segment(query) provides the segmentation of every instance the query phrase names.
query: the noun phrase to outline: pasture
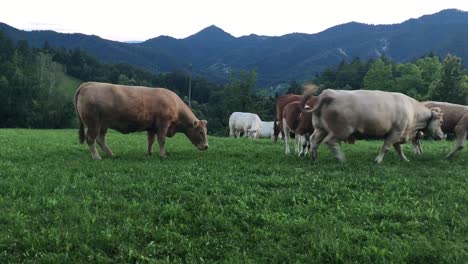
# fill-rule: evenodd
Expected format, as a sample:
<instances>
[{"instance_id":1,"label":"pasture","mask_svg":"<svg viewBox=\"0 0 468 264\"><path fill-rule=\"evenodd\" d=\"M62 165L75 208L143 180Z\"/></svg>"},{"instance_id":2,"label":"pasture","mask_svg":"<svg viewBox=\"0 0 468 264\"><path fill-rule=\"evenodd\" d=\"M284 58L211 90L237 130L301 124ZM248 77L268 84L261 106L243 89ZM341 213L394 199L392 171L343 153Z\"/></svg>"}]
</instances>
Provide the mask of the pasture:
<instances>
[{"instance_id":1,"label":"pasture","mask_svg":"<svg viewBox=\"0 0 468 264\"><path fill-rule=\"evenodd\" d=\"M326 147L320 146L318 163L291 155L285 157L283 144L274 145L271 141L209 137L210 148L204 152L199 151L181 134L166 141L168 158L164 160L146 155L146 134L123 135L111 131L108 135L108 144L116 156L98 161L92 160L86 145L78 145L77 130L41 130L1 129L0 135L0 263L19 262L60 263L87 262L211 262L216 261L234 263L306 262L361 263L399 262L422 263L467 263L468 256L468 151L463 149L453 161L442 160L453 146L453 142L423 141L424 155L417 157L412 154L410 145L403 146L410 163L400 162L393 148L380 166L373 163L382 141L360 141L353 145L342 145L347 158L347 164L337 164Z\"/></svg>"}]
</instances>

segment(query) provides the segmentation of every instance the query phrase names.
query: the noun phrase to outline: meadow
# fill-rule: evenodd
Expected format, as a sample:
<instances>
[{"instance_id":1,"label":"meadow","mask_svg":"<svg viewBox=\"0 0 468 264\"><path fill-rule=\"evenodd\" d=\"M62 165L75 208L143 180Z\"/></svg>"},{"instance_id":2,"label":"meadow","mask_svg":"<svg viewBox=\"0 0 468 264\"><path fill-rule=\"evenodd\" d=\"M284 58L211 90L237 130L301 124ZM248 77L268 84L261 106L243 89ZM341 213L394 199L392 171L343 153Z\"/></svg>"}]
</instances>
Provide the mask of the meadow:
<instances>
[{"instance_id":1,"label":"meadow","mask_svg":"<svg viewBox=\"0 0 468 264\"><path fill-rule=\"evenodd\" d=\"M373 163L382 141L360 141L353 145L342 145L348 161L344 164L337 164L325 146L319 149L320 160L314 163L307 157L285 156L283 144L273 144L269 139L257 140L209 137L210 148L204 152L198 151L182 134L166 141L168 159L146 155L146 134L125 135L109 132L108 144L116 156L98 161L92 160L86 145L78 145L77 130L47 130L1 129L0 137L0 263L34 262L41 263L189 262L266 263L380 263L384 262L435 263L467 263L468 256L468 150L462 150L455 159L449 161L442 159L454 142L423 141L424 155L413 156L410 144L403 147L410 163L400 162L393 148L387 155L381 165Z\"/></svg>"}]
</instances>

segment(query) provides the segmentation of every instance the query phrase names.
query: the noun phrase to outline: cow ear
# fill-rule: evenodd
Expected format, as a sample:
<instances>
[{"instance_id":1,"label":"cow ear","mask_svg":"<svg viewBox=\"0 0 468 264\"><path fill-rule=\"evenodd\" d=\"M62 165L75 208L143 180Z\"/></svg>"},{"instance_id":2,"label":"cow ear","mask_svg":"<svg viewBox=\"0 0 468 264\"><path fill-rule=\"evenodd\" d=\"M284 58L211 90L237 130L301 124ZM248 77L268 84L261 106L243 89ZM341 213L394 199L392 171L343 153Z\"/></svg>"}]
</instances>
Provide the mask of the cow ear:
<instances>
[{"instance_id":1,"label":"cow ear","mask_svg":"<svg viewBox=\"0 0 468 264\"><path fill-rule=\"evenodd\" d=\"M200 123L204 126L208 125L207 124L207 120L200 120Z\"/></svg>"},{"instance_id":2,"label":"cow ear","mask_svg":"<svg viewBox=\"0 0 468 264\"><path fill-rule=\"evenodd\" d=\"M443 114L440 108L438 107L433 107L432 109L431 107L432 116L439 119L443 117Z\"/></svg>"},{"instance_id":3,"label":"cow ear","mask_svg":"<svg viewBox=\"0 0 468 264\"><path fill-rule=\"evenodd\" d=\"M194 120L193 123L193 127L196 128L199 126L200 121L198 120Z\"/></svg>"},{"instance_id":4,"label":"cow ear","mask_svg":"<svg viewBox=\"0 0 468 264\"><path fill-rule=\"evenodd\" d=\"M436 112L437 113L441 113L442 112L440 107L433 107L429 109L432 109L430 110Z\"/></svg>"}]
</instances>

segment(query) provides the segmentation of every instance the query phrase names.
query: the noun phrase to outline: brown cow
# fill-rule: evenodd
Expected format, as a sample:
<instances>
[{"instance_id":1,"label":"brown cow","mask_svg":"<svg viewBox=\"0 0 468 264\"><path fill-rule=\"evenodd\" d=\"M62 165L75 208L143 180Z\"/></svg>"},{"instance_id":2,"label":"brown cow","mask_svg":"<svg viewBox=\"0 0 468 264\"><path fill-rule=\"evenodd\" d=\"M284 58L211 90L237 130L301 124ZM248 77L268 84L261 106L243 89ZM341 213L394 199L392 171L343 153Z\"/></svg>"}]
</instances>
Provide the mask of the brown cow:
<instances>
[{"instance_id":1,"label":"brown cow","mask_svg":"<svg viewBox=\"0 0 468 264\"><path fill-rule=\"evenodd\" d=\"M281 132L283 134L282 122L283 116L283 108L288 104L295 101L300 101L302 97L301 95L289 94L285 95L282 95L278 97L275 110L274 131L274 141L276 144L278 137L278 136ZM286 136L282 134L283 138Z\"/></svg>"},{"instance_id":2,"label":"brown cow","mask_svg":"<svg viewBox=\"0 0 468 264\"><path fill-rule=\"evenodd\" d=\"M106 144L105 137L108 128L114 129L125 134L140 131L147 131L148 141L148 154L153 155L153 145L156 134L159 145L159 157L166 157L165 145L165 136L171 137L178 132L183 132L198 149L203 150L208 149L206 121L198 119L183 101L173 92L163 88L152 88L137 86L128 86L94 82L88 82L81 85L75 93L75 105L80 123L79 136L80 144L86 140L93 159L100 160L101 158L96 149L96 141L108 156L113 156L112 152ZM84 128L85 124L87 127L86 138Z\"/></svg>"},{"instance_id":3,"label":"brown cow","mask_svg":"<svg viewBox=\"0 0 468 264\"><path fill-rule=\"evenodd\" d=\"M414 99L401 93L361 90L351 91L327 89L320 95L317 103L313 110L312 122L315 130L312 136L311 149L312 158L316 160L318 147L321 142L326 143L339 162L344 160L344 156L337 143L342 140L346 140L352 136L364 135L376 138L384 138L384 143L376 160L377 164L382 162L384 156L389 149L390 145L394 146L401 159L407 161L400 144L415 137L416 133L421 130L430 134L437 138L445 138L441 128L442 114L434 109L430 109ZM306 93L305 99L309 97L310 93Z\"/></svg>"},{"instance_id":4,"label":"brown cow","mask_svg":"<svg viewBox=\"0 0 468 264\"><path fill-rule=\"evenodd\" d=\"M294 146L295 152L300 156L302 153L307 154L307 147L309 143L309 137L313 132L312 117L312 113L302 113L301 108L301 101L295 101L286 105L283 109L282 127L285 137L285 153L290 154L289 145L290 132L295 133L295 141ZM308 99L306 108L310 109L313 108L317 100L317 97L313 96ZM301 144L302 148L299 150Z\"/></svg>"},{"instance_id":5,"label":"brown cow","mask_svg":"<svg viewBox=\"0 0 468 264\"><path fill-rule=\"evenodd\" d=\"M455 134L456 140L455 147L450 151L446 157L448 159L452 158L454 155L464 147L467 138L468 132L468 106L461 105L441 102L427 101L429 102L423 102L424 105L429 108L440 108L444 116L444 120L442 124L442 131L445 133L450 133ZM422 154L422 150L420 142L420 135L413 140L414 153L418 154Z\"/></svg>"}]
</instances>

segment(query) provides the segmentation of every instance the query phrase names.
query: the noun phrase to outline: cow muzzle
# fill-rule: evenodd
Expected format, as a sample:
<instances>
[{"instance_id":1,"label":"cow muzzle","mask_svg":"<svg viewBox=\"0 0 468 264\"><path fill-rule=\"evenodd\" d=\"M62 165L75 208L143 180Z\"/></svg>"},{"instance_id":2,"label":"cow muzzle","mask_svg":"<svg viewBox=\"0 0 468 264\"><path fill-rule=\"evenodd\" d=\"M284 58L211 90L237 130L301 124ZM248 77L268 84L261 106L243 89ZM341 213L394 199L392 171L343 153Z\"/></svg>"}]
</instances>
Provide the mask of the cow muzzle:
<instances>
[{"instance_id":1,"label":"cow muzzle","mask_svg":"<svg viewBox=\"0 0 468 264\"><path fill-rule=\"evenodd\" d=\"M198 149L203 151L208 149L208 145L207 144L205 145L198 145Z\"/></svg>"}]
</instances>

